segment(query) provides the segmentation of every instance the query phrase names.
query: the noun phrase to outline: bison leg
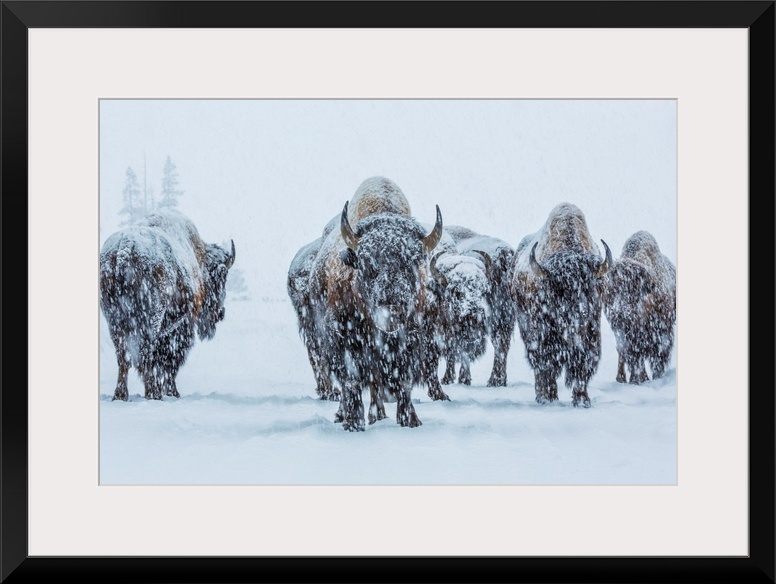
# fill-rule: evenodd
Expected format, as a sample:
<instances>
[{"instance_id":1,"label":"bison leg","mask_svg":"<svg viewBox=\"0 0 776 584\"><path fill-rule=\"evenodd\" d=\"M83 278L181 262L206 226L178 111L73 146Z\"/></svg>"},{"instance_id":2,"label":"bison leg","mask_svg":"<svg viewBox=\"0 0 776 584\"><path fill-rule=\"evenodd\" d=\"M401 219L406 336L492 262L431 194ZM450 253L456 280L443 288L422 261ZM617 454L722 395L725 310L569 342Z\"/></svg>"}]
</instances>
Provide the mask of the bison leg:
<instances>
[{"instance_id":1,"label":"bison leg","mask_svg":"<svg viewBox=\"0 0 776 584\"><path fill-rule=\"evenodd\" d=\"M125 356L118 356L117 360L119 369L118 374L117 385L112 400L118 399L124 401L128 401L128 391L127 380L129 368L130 366L128 361Z\"/></svg>"},{"instance_id":2,"label":"bison leg","mask_svg":"<svg viewBox=\"0 0 776 584\"><path fill-rule=\"evenodd\" d=\"M325 362L323 358L320 354L320 350L316 345L308 344L307 348L308 352L308 356L316 381L316 393L321 400L336 401L339 399L339 391L334 386L331 379Z\"/></svg>"},{"instance_id":3,"label":"bison leg","mask_svg":"<svg viewBox=\"0 0 776 584\"><path fill-rule=\"evenodd\" d=\"M401 388L397 393L397 423L403 427L417 427L422 424L415 411L414 406L411 400L411 387L406 388Z\"/></svg>"},{"instance_id":4,"label":"bison leg","mask_svg":"<svg viewBox=\"0 0 776 584\"><path fill-rule=\"evenodd\" d=\"M462 355L461 364L459 374L458 383L466 385L471 385L470 361L467 355Z\"/></svg>"},{"instance_id":5,"label":"bison leg","mask_svg":"<svg viewBox=\"0 0 776 584\"><path fill-rule=\"evenodd\" d=\"M436 377L428 379L428 395L432 400L437 401L449 401L450 397L444 392L439 381Z\"/></svg>"},{"instance_id":6,"label":"bison leg","mask_svg":"<svg viewBox=\"0 0 776 584\"><path fill-rule=\"evenodd\" d=\"M631 373L629 383L638 385L645 382L649 380L646 370L644 358L640 356L638 356L631 365Z\"/></svg>"},{"instance_id":7,"label":"bison leg","mask_svg":"<svg viewBox=\"0 0 776 584\"><path fill-rule=\"evenodd\" d=\"M126 338L118 329L110 328L110 335L114 344L118 367L118 375L116 388L112 400L117 400L128 401L128 392L127 379L130 366L130 361L126 343Z\"/></svg>"},{"instance_id":8,"label":"bison leg","mask_svg":"<svg viewBox=\"0 0 776 584\"><path fill-rule=\"evenodd\" d=\"M618 351L618 363L616 377L616 381L620 383L626 383L627 379L625 369L625 361L624 357L622 353Z\"/></svg>"},{"instance_id":9,"label":"bison leg","mask_svg":"<svg viewBox=\"0 0 776 584\"><path fill-rule=\"evenodd\" d=\"M587 392L587 388L586 384L580 382L576 382L572 390L572 405L577 408L580 404L587 408L591 407L591 401L589 397Z\"/></svg>"},{"instance_id":10,"label":"bison leg","mask_svg":"<svg viewBox=\"0 0 776 584\"><path fill-rule=\"evenodd\" d=\"M370 387L370 404L368 416L368 424L373 424L377 421L388 418L385 410L383 396L383 391L373 384Z\"/></svg>"},{"instance_id":11,"label":"bison leg","mask_svg":"<svg viewBox=\"0 0 776 584\"><path fill-rule=\"evenodd\" d=\"M510 346L511 336L504 334L494 335L492 339L494 347L494 361L491 375L487 383L487 387L498 387L507 385L506 361Z\"/></svg>"},{"instance_id":12,"label":"bison leg","mask_svg":"<svg viewBox=\"0 0 776 584\"><path fill-rule=\"evenodd\" d=\"M175 378L174 377L166 384L165 391L165 395L177 398L181 397L177 389Z\"/></svg>"},{"instance_id":13,"label":"bison leg","mask_svg":"<svg viewBox=\"0 0 776 584\"><path fill-rule=\"evenodd\" d=\"M552 402L558 400L557 377L560 372L552 369L541 369L535 372L535 385L536 401L542 404Z\"/></svg>"},{"instance_id":14,"label":"bison leg","mask_svg":"<svg viewBox=\"0 0 776 584\"><path fill-rule=\"evenodd\" d=\"M656 356L650 359L650 365L652 372L653 379L659 379L664 375L670 360L670 345L668 349L661 349Z\"/></svg>"},{"instance_id":15,"label":"bison leg","mask_svg":"<svg viewBox=\"0 0 776 584\"><path fill-rule=\"evenodd\" d=\"M351 381L347 381L342 388L342 394L340 402L340 407L342 414L342 418L343 428L348 431L365 431L364 414L364 409L361 394L361 387Z\"/></svg>"},{"instance_id":16,"label":"bison leg","mask_svg":"<svg viewBox=\"0 0 776 584\"><path fill-rule=\"evenodd\" d=\"M444 375L440 383L447 385L455 382L455 358L450 356L446 357L446 367Z\"/></svg>"},{"instance_id":17,"label":"bison leg","mask_svg":"<svg viewBox=\"0 0 776 584\"><path fill-rule=\"evenodd\" d=\"M162 400L162 388L156 377L153 373L147 372L143 374L143 379L145 390L145 399Z\"/></svg>"}]
</instances>

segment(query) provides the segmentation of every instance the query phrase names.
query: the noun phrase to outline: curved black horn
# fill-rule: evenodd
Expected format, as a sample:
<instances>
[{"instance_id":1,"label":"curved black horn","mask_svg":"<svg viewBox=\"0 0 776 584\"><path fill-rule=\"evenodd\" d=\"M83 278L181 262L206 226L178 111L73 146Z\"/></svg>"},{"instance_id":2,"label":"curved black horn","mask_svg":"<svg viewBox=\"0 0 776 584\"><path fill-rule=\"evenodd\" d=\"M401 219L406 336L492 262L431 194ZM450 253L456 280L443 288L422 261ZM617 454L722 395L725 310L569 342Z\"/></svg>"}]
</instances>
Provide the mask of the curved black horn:
<instances>
[{"instance_id":1,"label":"curved black horn","mask_svg":"<svg viewBox=\"0 0 776 584\"><path fill-rule=\"evenodd\" d=\"M447 281L445 276L437 269L436 264L438 258L443 252L434 255L430 262L430 271L433 278L443 286L447 286Z\"/></svg>"},{"instance_id":2,"label":"curved black horn","mask_svg":"<svg viewBox=\"0 0 776 584\"><path fill-rule=\"evenodd\" d=\"M492 265L492 260L489 254L483 251L479 250L473 250L474 252L479 254L483 259L486 271L486 274L490 274Z\"/></svg>"},{"instance_id":3,"label":"curved black horn","mask_svg":"<svg viewBox=\"0 0 776 584\"><path fill-rule=\"evenodd\" d=\"M544 268L539 264L535 257L535 252L538 242L535 242L530 252L529 259L530 265L535 275L542 277L546 275Z\"/></svg>"},{"instance_id":4,"label":"curved black horn","mask_svg":"<svg viewBox=\"0 0 776 584\"><path fill-rule=\"evenodd\" d=\"M604 240L601 241L605 249L605 258L600 265L598 269L598 277L603 276L611 268L613 264L613 260L612 255L610 249Z\"/></svg>"},{"instance_id":5,"label":"curved black horn","mask_svg":"<svg viewBox=\"0 0 776 584\"><path fill-rule=\"evenodd\" d=\"M229 268L234 264L235 257L236 257L234 241L232 239L231 241L231 253L226 262L226 267Z\"/></svg>"},{"instance_id":6,"label":"curved black horn","mask_svg":"<svg viewBox=\"0 0 776 584\"><path fill-rule=\"evenodd\" d=\"M441 239L443 228L442 216L438 205L436 205L436 222L433 229L423 240L424 247L426 252L430 252L434 249Z\"/></svg>"},{"instance_id":7,"label":"curved black horn","mask_svg":"<svg viewBox=\"0 0 776 584\"><path fill-rule=\"evenodd\" d=\"M346 202L341 215L341 234L347 246L354 251L357 249L359 241L358 238L353 231L349 223L347 215L348 215L348 202Z\"/></svg>"}]
</instances>

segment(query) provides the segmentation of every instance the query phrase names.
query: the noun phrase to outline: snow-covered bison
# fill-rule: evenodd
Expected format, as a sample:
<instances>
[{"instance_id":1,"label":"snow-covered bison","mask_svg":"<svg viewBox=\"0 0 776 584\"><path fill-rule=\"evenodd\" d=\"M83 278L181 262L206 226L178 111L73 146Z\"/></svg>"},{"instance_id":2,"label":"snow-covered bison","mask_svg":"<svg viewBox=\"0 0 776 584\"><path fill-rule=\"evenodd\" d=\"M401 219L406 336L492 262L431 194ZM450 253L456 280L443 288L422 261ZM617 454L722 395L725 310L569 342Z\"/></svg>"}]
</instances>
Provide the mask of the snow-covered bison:
<instances>
[{"instance_id":1,"label":"snow-covered bison","mask_svg":"<svg viewBox=\"0 0 776 584\"><path fill-rule=\"evenodd\" d=\"M201 340L211 339L215 335L216 326L225 316L224 300L227 274L235 259L234 241L229 252L217 245L203 242L194 224L185 216L173 209L148 215L110 236L101 248L99 281L101 308L108 323L118 362L118 380L113 399L128 400L127 378L129 367L134 366L142 378L146 399L162 399L162 395L180 397L176 385L176 376L194 342L196 333Z\"/></svg>"},{"instance_id":2,"label":"snow-covered bison","mask_svg":"<svg viewBox=\"0 0 776 584\"><path fill-rule=\"evenodd\" d=\"M573 406L583 405L590 408L591 403L587 392L588 382L597 370L601 351L600 324L606 273L612 263L611 252L603 240L606 256L602 258L597 246L590 235L584 214L577 206L563 202L553 209L543 227L537 232L523 238L517 247L512 284L512 291L517 311L517 322L526 350L527 360L534 371L536 399L540 404L558 400L557 379L565 367L565 383L572 391Z\"/></svg>"},{"instance_id":3,"label":"snow-covered bison","mask_svg":"<svg viewBox=\"0 0 776 584\"><path fill-rule=\"evenodd\" d=\"M654 237L646 231L638 231L629 237L624 244L620 258L615 262L607 275L608 282L605 290L603 310L615 336L618 355L617 382L626 383L626 366L630 384L638 384L649 380L644 362L649 361L653 379L663 375L669 362L674 341L674 326L676 318L676 270L670 260L662 254Z\"/></svg>"},{"instance_id":4,"label":"snow-covered bison","mask_svg":"<svg viewBox=\"0 0 776 584\"><path fill-rule=\"evenodd\" d=\"M310 275L315 259L325 238L321 237L301 247L292 259L289 269L287 279L287 291L297 316L299 332L305 345L316 382L316 393L320 399L335 401L339 399L339 390L333 385L324 352L321 346L321 337L322 331L316 318L318 311L315 298L310 295Z\"/></svg>"},{"instance_id":5,"label":"snow-covered bison","mask_svg":"<svg viewBox=\"0 0 776 584\"><path fill-rule=\"evenodd\" d=\"M482 262L487 283L484 296L487 317L484 324L494 349L494 359L491 374L487 386L507 386L506 362L515 328L515 305L510 292L512 270L514 262L515 250L506 241L490 236L480 234L462 226L451 226L445 229L454 240L459 254ZM462 364L458 382L466 383L470 376L468 365ZM451 381L454 376L454 364L449 363L444 379Z\"/></svg>"},{"instance_id":6,"label":"snow-covered bison","mask_svg":"<svg viewBox=\"0 0 776 584\"><path fill-rule=\"evenodd\" d=\"M442 218L438 206L435 226L429 234L411 215L409 202L397 185L385 177L373 177L364 181L342 211L339 228L332 231L324 240L312 265L309 294L317 299L315 320L322 324L321 346L333 377L341 388L340 407L335 419L348 431L363 431L365 427L361 389L369 387L372 400L369 413L369 423L386 417L382 397L384 392L397 400L397 423L403 426L415 427L421 424L411 400L412 385L423 379L423 368L434 324L427 310L428 258L442 236Z\"/></svg>"},{"instance_id":7,"label":"snow-covered bison","mask_svg":"<svg viewBox=\"0 0 776 584\"><path fill-rule=\"evenodd\" d=\"M430 271L433 278L432 289L439 299L438 335L441 347L441 354L446 360L446 370L441 382L445 384L455 383L455 365L460 362L460 372L458 382L467 385L471 383L470 364L485 353L488 334L489 307L487 302L488 284L484 260L459 254L453 243L452 251L434 254L430 263Z\"/></svg>"}]
</instances>

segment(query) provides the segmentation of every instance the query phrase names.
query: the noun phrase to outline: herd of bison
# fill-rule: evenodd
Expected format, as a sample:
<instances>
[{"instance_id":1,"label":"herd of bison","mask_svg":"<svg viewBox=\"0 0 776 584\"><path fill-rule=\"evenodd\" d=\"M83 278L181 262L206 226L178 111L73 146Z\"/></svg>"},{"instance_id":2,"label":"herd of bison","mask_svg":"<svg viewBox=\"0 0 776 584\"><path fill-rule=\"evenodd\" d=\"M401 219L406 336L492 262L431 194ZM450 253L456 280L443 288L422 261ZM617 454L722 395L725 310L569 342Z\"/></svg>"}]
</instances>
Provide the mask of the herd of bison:
<instances>
[{"instance_id":1,"label":"herd of bison","mask_svg":"<svg viewBox=\"0 0 776 584\"><path fill-rule=\"evenodd\" d=\"M539 230L522 238L516 248L504 241L463 227L444 225L439 206L433 224L416 221L402 189L385 177L371 177L363 182L341 211L325 224L319 238L301 247L289 264L287 288L316 381L317 396L340 403L334 419L348 431L363 431L366 423L386 418L385 401L396 401L397 423L412 428L421 425L411 399L412 386L423 385L433 400L449 399L442 386L451 383L471 384L470 363L484 355L489 340L495 353L488 386L507 385L506 360L516 326L524 345L526 358L534 372L536 400L541 404L558 400L558 379L563 372L575 406L591 407L587 386L597 369L601 353L601 313L605 315L615 336L618 355L616 381L638 384L648 380L647 362L654 379L663 375L672 355L676 314L676 270L651 234L641 230L628 237L617 260L602 239L603 253L589 232L583 211L571 203L557 204ZM230 250L202 241L193 223L179 212L170 210L151 214L108 237L100 253L100 301L117 355L118 379L113 399L128 400L127 377L130 366L139 371L148 400L178 395L175 379L195 339L212 339L218 322L224 318L225 281L236 256L234 241ZM361 393L368 388L370 402L366 418ZM440 359L445 358L445 375L438 379Z\"/></svg>"}]
</instances>

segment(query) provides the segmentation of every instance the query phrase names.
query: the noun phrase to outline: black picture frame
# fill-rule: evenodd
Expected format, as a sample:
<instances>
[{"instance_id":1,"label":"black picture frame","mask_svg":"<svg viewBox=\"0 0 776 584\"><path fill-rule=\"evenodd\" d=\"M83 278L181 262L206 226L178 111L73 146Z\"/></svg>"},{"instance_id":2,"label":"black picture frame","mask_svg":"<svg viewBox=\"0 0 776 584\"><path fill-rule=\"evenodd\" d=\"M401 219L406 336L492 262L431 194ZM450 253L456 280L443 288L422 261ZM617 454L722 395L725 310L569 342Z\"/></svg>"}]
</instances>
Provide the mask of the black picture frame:
<instances>
[{"instance_id":1,"label":"black picture frame","mask_svg":"<svg viewBox=\"0 0 776 584\"><path fill-rule=\"evenodd\" d=\"M418 2L94 1L27 1L2 1L2 201L5 287L1 291L7 315L28 312L27 257L28 192L27 125L27 31L37 27L82 28L281 27L404 27L501 28L513 23L521 28L743 28L749 31L749 313L750 317L749 372L749 553L748 557L132 557L28 557L27 484L28 413L27 396L28 329L6 319L3 382L0 392L2 451L0 580L7 583L76 581L81 582L266 582L368 581L471 582L774 582L774 376L751 365L773 364L774 347L774 87L774 0L762 1L559 1L447 2L423 10Z\"/></svg>"}]
</instances>

